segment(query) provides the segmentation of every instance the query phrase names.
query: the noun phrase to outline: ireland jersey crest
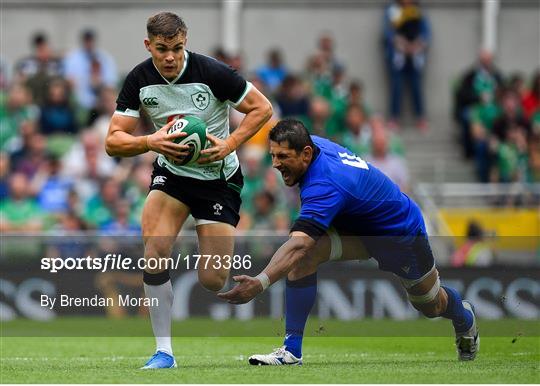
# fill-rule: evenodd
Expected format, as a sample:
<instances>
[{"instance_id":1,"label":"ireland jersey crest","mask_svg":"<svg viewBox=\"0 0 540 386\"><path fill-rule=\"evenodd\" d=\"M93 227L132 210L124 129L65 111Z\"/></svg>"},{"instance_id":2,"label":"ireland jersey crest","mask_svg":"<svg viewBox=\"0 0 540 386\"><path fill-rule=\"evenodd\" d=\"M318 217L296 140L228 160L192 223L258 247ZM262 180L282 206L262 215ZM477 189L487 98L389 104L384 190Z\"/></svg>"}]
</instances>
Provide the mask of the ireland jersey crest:
<instances>
[{"instance_id":1,"label":"ireland jersey crest","mask_svg":"<svg viewBox=\"0 0 540 386\"><path fill-rule=\"evenodd\" d=\"M199 109L200 110L205 110L208 106L210 101L210 97L208 92L198 92L196 93L191 95L192 102L194 103L195 107Z\"/></svg>"}]
</instances>

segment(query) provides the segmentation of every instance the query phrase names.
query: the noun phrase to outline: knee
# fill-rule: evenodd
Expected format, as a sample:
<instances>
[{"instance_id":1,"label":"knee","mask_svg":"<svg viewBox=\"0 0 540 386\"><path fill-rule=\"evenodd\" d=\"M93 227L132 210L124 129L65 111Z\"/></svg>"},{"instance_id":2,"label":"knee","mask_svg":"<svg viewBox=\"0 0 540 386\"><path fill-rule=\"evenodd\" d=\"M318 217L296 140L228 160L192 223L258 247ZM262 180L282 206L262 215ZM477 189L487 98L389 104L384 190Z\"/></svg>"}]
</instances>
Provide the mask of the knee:
<instances>
[{"instance_id":1,"label":"knee","mask_svg":"<svg viewBox=\"0 0 540 386\"><path fill-rule=\"evenodd\" d=\"M425 317L430 318L435 318L439 316L440 316L440 312L435 308L428 308L430 309L426 309L422 310L422 313Z\"/></svg>"},{"instance_id":2,"label":"knee","mask_svg":"<svg viewBox=\"0 0 540 386\"><path fill-rule=\"evenodd\" d=\"M150 245L146 245L144 254L145 262L145 271L151 274L154 274L162 272L168 269L168 257L170 252L164 248L157 246Z\"/></svg>"},{"instance_id":3,"label":"knee","mask_svg":"<svg viewBox=\"0 0 540 386\"><path fill-rule=\"evenodd\" d=\"M302 269L295 268L289 272L287 276L287 279L290 281L294 281L299 279L302 277L303 277L301 270Z\"/></svg>"},{"instance_id":4,"label":"knee","mask_svg":"<svg viewBox=\"0 0 540 386\"><path fill-rule=\"evenodd\" d=\"M199 281L202 286L206 289L210 291L215 292L219 291L225 286L227 279L227 275L221 275L217 274L211 275L206 275L202 274L204 275L199 275Z\"/></svg>"},{"instance_id":5,"label":"knee","mask_svg":"<svg viewBox=\"0 0 540 386\"><path fill-rule=\"evenodd\" d=\"M144 253L145 259L154 258L159 258L159 259L168 257L170 253L170 249L169 247L159 243L152 240L145 243L144 249Z\"/></svg>"},{"instance_id":6,"label":"knee","mask_svg":"<svg viewBox=\"0 0 540 386\"><path fill-rule=\"evenodd\" d=\"M441 316L441 315L444 311L443 307L440 301L435 303L425 304L418 304L412 303L413 307L422 313L425 317L430 318L435 318Z\"/></svg>"},{"instance_id":7,"label":"knee","mask_svg":"<svg viewBox=\"0 0 540 386\"><path fill-rule=\"evenodd\" d=\"M304 266L300 267L298 266L294 268L288 273L287 278L290 281L295 281L303 278L316 272L317 270L316 265L315 267L309 266Z\"/></svg>"}]
</instances>

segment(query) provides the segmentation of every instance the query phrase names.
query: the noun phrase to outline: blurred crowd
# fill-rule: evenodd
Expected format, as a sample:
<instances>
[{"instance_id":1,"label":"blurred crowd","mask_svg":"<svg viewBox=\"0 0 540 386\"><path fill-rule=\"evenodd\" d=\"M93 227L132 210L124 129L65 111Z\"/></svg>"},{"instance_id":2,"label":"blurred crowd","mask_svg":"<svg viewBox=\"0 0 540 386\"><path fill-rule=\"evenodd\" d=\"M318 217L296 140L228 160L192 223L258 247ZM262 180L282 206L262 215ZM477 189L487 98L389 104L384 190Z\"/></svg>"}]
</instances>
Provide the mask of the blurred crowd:
<instances>
[{"instance_id":1,"label":"blurred crowd","mask_svg":"<svg viewBox=\"0 0 540 386\"><path fill-rule=\"evenodd\" d=\"M132 158L111 158L104 152L104 141L110 118L115 110L117 93L122 81L112 56L100 49L97 32L85 29L80 35L80 48L61 56L57 55L46 34L36 32L31 41L32 53L16 62L11 80L2 75L0 105L0 231L53 231L57 234L74 231L92 230L110 234L140 231L141 212L150 182L152 163L156 155L151 153ZM408 172L404 160L404 147L398 135L388 130L383 116L373 113L364 97L364 89L361 80L349 79L344 63L335 55L335 41L330 33L322 33L314 43L313 52L306 60L305 70L297 73L288 70L280 49L270 49L264 64L254 69L245 69L241 56L230 56L218 47L211 55L235 68L271 100L274 107L274 117L238 151L245 177L240 230L268 230L287 231L299 208L298 193L284 185L279 174L272 168L268 152L268 132L279 118L292 117L302 120L311 132L340 142L390 175L404 190L408 190ZM135 135L151 133L151 125L143 116ZM230 128L233 132L244 115L231 109Z\"/></svg>"},{"instance_id":2,"label":"blurred crowd","mask_svg":"<svg viewBox=\"0 0 540 386\"><path fill-rule=\"evenodd\" d=\"M455 108L454 115L461 131L460 135L465 157L472 159L475 163L478 180L482 182L540 182L540 69L533 74L526 75L521 73L505 74L501 73L494 62L493 55L488 51L482 50L475 65L464 73L455 88Z\"/></svg>"},{"instance_id":3,"label":"blurred crowd","mask_svg":"<svg viewBox=\"0 0 540 386\"><path fill-rule=\"evenodd\" d=\"M104 151L104 141L124 74L119 74L113 56L101 49L96 31L87 29L80 32L80 45L76 50L59 55L45 33L38 32L31 39L31 54L16 61L13 70L0 63L0 231L52 231L56 233L89 230L110 234L140 231L141 212L150 182L153 160L157 154L150 153L131 158L111 158ZM417 3L411 0L396 0L385 9L381 32L389 77L388 120L370 107L362 80L351 78L343 60L336 55L336 42L330 32L324 32L314 39L312 51L306 58L303 71L290 71L282 50L272 47L255 68L245 68L242 55L229 55L218 47L209 54L233 67L269 98L274 108L273 118L238 151L244 175L240 230L269 230L286 232L297 214L299 203L296 188L287 188L271 165L268 153L268 132L279 119L289 117L301 119L312 134L323 136L342 144L383 171L407 193L410 189L409 172L404 158L405 150L399 132L401 83L411 85L418 130L427 130L420 80L430 36L429 24ZM540 165L540 120L539 103L540 79L537 72L532 83L519 74L504 81L488 53L483 53L477 65L463 77L456 89L456 116L461 126L465 154L477 161L479 177L482 181L538 181ZM230 132L238 127L244 115L231 109ZM135 135L147 134L154 130L143 116Z\"/></svg>"}]
</instances>

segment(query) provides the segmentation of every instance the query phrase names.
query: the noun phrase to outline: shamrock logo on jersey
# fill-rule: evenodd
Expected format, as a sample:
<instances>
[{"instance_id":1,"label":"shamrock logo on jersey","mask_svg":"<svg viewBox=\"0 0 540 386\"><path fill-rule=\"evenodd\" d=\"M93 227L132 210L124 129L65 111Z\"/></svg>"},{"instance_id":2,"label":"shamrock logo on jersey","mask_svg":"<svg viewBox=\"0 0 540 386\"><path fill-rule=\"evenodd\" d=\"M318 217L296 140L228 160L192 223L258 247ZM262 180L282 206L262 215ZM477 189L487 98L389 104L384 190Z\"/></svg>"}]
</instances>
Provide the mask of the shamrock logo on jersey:
<instances>
[{"instance_id":1,"label":"shamrock logo on jersey","mask_svg":"<svg viewBox=\"0 0 540 386\"><path fill-rule=\"evenodd\" d=\"M200 110L204 110L208 107L210 99L209 97L209 93L207 92L199 92L194 94L193 95L192 93L191 98L195 106L196 107Z\"/></svg>"}]
</instances>

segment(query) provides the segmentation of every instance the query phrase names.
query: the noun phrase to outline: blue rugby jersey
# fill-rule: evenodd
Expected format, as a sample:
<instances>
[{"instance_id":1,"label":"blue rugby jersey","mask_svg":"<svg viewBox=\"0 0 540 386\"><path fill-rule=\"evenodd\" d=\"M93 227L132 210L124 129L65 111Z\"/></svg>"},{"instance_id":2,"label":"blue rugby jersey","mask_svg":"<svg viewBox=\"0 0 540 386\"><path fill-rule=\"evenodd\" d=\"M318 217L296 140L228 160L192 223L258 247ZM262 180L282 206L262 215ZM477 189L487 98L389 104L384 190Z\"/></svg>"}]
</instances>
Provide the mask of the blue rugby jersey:
<instances>
[{"instance_id":1,"label":"blue rugby jersey","mask_svg":"<svg viewBox=\"0 0 540 386\"><path fill-rule=\"evenodd\" d=\"M380 171L354 154L349 150L333 142L316 136L311 137L318 150L314 159L299 182L301 201L301 214L291 229L306 231L306 227L299 224L309 222L322 232L331 225L338 229L362 236L415 236L424 226L422 215L418 206L405 194L400 191L399 187Z\"/></svg>"}]
</instances>

